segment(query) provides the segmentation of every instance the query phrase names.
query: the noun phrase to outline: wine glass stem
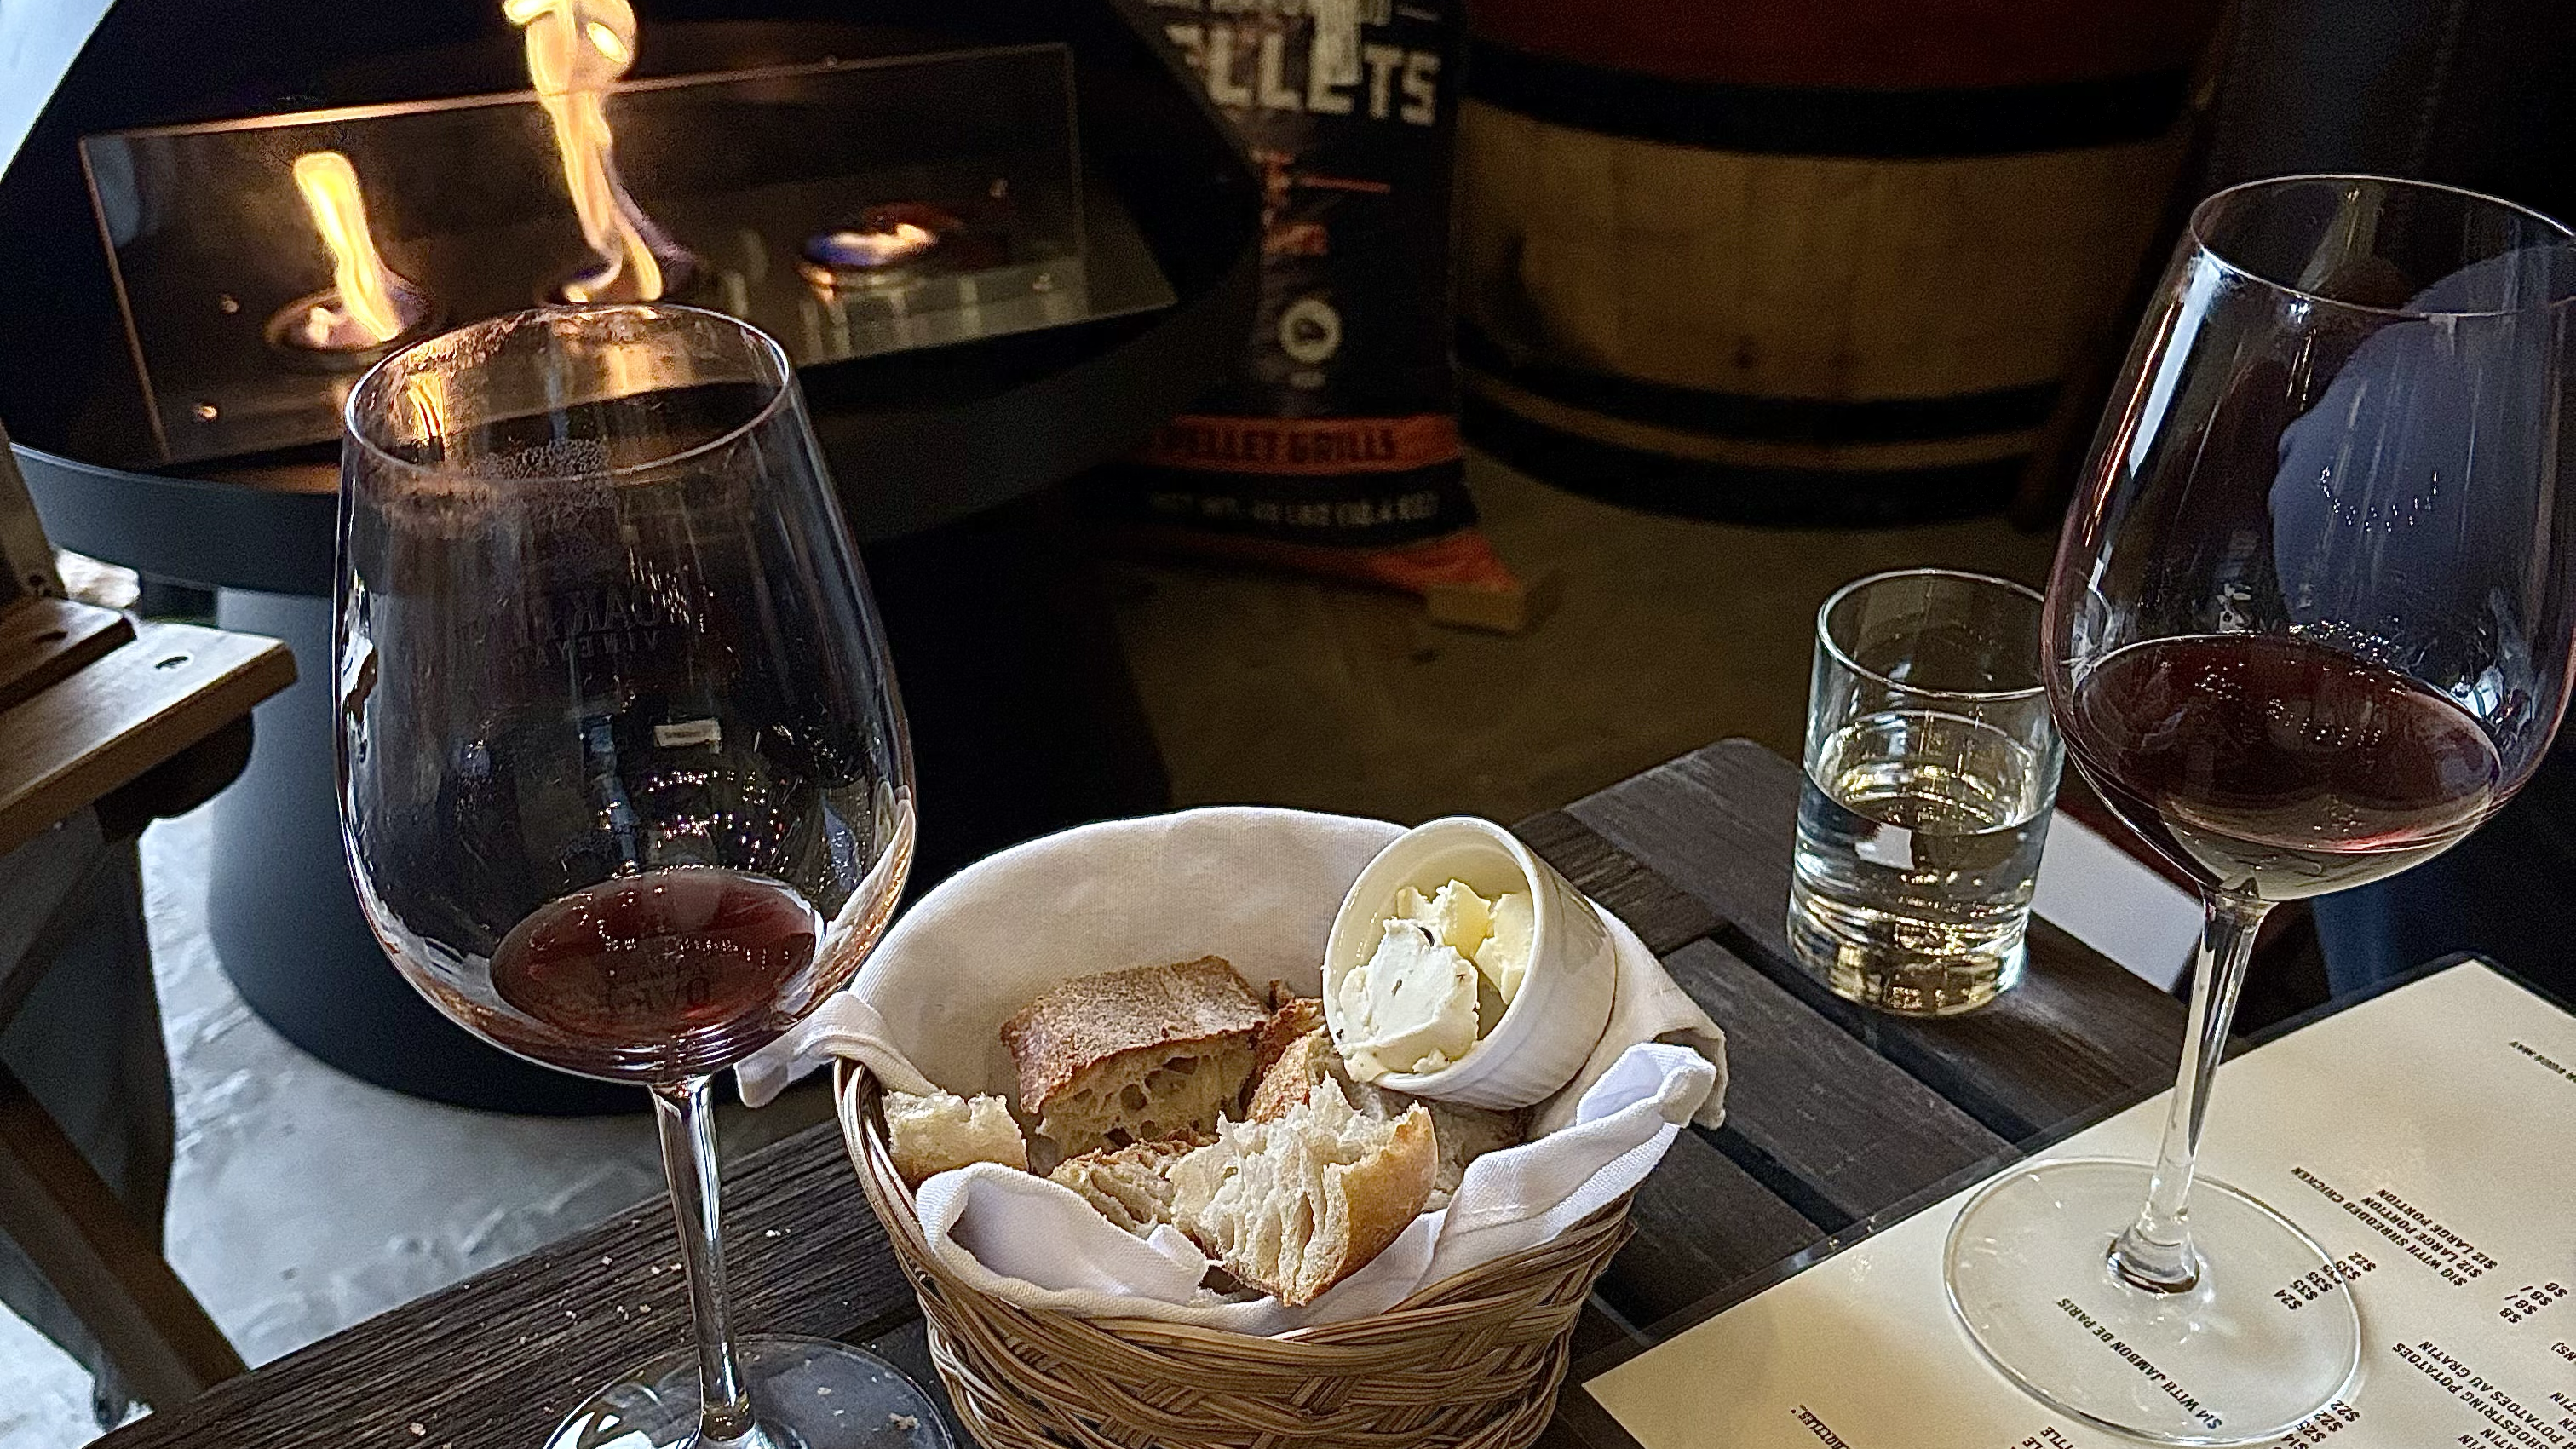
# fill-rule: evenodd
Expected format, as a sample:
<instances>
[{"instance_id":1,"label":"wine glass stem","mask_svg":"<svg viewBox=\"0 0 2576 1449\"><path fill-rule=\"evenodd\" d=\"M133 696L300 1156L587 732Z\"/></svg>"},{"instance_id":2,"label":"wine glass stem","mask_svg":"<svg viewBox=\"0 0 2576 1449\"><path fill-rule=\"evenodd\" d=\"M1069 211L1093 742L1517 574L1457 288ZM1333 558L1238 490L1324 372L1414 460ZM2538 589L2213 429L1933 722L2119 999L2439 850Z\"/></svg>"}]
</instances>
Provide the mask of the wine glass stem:
<instances>
[{"instance_id":1,"label":"wine glass stem","mask_svg":"<svg viewBox=\"0 0 2576 1449\"><path fill-rule=\"evenodd\" d=\"M2224 1049L2259 927L2270 903L2218 891L2204 896L2204 931L2198 952L2184 1049L2148 1197L2137 1220L2113 1244L2109 1257L2116 1275L2137 1288L2176 1294L2197 1285L2203 1265L2190 1239L2187 1208L2210 1089Z\"/></svg>"},{"instance_id":2,"label":"wine glass stem","mask_svg":"<svg viewBox=\"0 0 2576 1449\"><path fill-rule=\"evenodd\" d=\"M727 1313L718 1172L709 1077L701 1076L653 1087L662 1153L685 1263L701 1380L699 1445L718 1446L749 1441L754 1429L751 1405L735 1358Z\"/></svg>"}]
</instances>

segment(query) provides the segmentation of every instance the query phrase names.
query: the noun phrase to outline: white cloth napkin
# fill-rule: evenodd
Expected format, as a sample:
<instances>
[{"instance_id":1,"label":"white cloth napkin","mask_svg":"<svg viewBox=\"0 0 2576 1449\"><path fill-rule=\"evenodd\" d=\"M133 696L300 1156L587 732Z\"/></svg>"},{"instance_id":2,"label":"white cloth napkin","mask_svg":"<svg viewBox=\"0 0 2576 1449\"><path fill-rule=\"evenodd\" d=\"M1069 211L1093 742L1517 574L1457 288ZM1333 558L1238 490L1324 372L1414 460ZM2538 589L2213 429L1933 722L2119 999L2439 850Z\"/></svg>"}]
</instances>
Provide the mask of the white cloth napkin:
<instances>
[{"instance_id":1,"label":"white cloth napkin","mask_svg":"<svg viewBox=\"0 0 2576 1449\"><path fill-rule=\"evenodd\" d=\"M891 1090L1013 1094L1016 1073L998 1037L1001 1023L1052 984L1099 971L1220 954L1256 985L1276 979L1309 996L1320 990L1324 943L1349 882L1401 829L1386 822L1257 807L1224 807L1080 827L996 854L942 883L896 924L850 988L738 1068L744 1099L758 1105L828 1057L856 1060ZM1163 1318L1255 1335L1382 1312L1433 1282L1550 1239L1641 1182L1684 1124L1723 1119L1724 1038L1624 923L1604 912L1620 974L1609 1028L1573 1083L1533 1111L1533 1141L1476 1159L1447 1210L1424 1215L1375 1260L1303 1310L1268 1299L1226 1303L1198 1287L1209 1262L1184 1235L1167 1227L1142 1240L1113 1227L1069 1188L989 1163L934 1176L916 1190L916 1206L932 1250L967 1282L1019 1305L1092 1315Z\"/></svg>"}]
</instances>

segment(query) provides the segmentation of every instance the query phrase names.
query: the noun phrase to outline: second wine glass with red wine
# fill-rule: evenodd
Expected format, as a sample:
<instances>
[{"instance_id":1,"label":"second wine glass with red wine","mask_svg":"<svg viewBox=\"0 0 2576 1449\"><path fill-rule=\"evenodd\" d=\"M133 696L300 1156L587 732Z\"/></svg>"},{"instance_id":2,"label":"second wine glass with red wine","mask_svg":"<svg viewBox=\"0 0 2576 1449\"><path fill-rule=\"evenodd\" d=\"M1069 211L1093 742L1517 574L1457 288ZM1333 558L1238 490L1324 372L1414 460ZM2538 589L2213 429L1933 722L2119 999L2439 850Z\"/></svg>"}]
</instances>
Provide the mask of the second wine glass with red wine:
<instances>
[{"instance_id":1,"label":"second wine glass with red wine","mask_svg":"<svg viewBox=\"0 0 2576 1449\"><path fill-rule=\"evenodd\" d=\"M482 322L393 355L358 384L346 405L336 659L342 820L352 869L369 922L402 973L441 1011L501 1047L565 1071L647 1087L656 1106L691 1296L695 1343L652 1359L584 1401L555 1433L557 1446L945 1447L940 1418L912 1383L861 1351L815 1338L735 1337L727 1316L710 1081L849 981L890 920L913 854L913 788L905 726L879 629L787 360L773 341L733 319L681 306L552 308Z\"/></svg>"},{"instance_id":2,"label":"second wine glass with red wine","mask_svg":"<svg viewBox=\"0 0 2576 1449\"><path fill-rule=\"evenodd\" d=\"M2456 843L2510 799L2546 753L2567 703L2576 556L2565 409L2576 348L2576 249L2565 226L2504 201L2438 186L2367 177L2311 176L2256 182L2216 194L2197 207L2114 392L2054 567L2043 639L2047 684L2068 757L2119 818L2198 885L2206 907L2186 1040L2157 1163L2059 1160L2004 1174L1967 1205L1948 1244L1949 1293L1970 1335L1996 1365L2040 1398L2091 1423L2167 1444L2272 1443L2339 1396L2360 1362L2359 1315L2343 1292L2282 1311L2275 1289L2335 1277L2324 1250L2288 1217L2236 1187L2193 1179L2212 1083L2260 923L2275 904L2352 887L2407 869Z\"/></svg>"}]
</instances>

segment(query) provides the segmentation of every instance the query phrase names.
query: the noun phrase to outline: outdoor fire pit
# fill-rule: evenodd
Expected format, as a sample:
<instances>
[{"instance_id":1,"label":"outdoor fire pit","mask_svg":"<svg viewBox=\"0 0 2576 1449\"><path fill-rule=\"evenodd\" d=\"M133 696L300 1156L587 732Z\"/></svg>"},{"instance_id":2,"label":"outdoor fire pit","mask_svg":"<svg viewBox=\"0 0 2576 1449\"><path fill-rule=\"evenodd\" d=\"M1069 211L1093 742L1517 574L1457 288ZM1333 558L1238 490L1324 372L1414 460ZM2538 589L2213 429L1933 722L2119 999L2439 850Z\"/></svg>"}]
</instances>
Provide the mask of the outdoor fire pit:
<instances>
[{"instance_id":1,"label":"outdoor fire pit","mask_svg":"<svg viewBox=\"0 0 2576 1449\"><path fill-rule=\"evenodd\" d=\"M1097 0L1012 4L645 4L622 34L602 0L434 0L392 7L286 2L244 11L168 0L125 0L108 12L0 184L0 410L54 539L156 577L214 588L223 624L287 640L303 681L260 711L255 757L220 809L210 913L225 967L260 1014L309 1051L374 1081L474 1105L522 1110L624 1107L627 1096L504 1058L447 1025L395 977L359 918L336 836L329 670L338 401L366 365L416 336L546 300L660 296L737 314L776 334L796 360L852 526L864 544L900 540L1008 502L1122 452L1190 398L1240 342L1257 285L1258 189L1215 117L1167 58L1143 9ZM907 638L900 572L885 602L899 660L978 641ZM1099 622L1039 616L1014 627L1103 638ZM937 713L940 679L906 677L918 713ZM953 800L924 758L925 798Z\"/></svg>"}]
</instances>

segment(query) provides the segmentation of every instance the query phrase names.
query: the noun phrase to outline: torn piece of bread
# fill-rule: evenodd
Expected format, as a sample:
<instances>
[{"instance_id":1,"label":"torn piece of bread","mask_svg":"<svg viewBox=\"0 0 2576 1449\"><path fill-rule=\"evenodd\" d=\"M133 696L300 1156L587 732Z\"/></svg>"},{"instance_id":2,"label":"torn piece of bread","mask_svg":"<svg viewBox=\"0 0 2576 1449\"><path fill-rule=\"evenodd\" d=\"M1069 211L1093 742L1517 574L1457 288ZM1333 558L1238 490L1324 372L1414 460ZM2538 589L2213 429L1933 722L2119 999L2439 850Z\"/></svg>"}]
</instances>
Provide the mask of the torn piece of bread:
<instances>
[{"instance_id":1,"label":"torn piece of bread","mask_svg":"<svg viewBox=\"0 0 2576 1449\"><path fill-rule=\"evenodd\" d=\"M1304 1101L1317 1083L1329 1080L1348 1085L1348 1077L1328 1031L1320 1029L1296 1037L1262 1059L1248 1094L1243 1119L1250 1121L1273 1120Z\"/></svg>"},{"instance_id":2,"label":"torn piece of bread","mask_svg":"<svg viewBox=\"0 0 2576 1449\"><path fill-rule=\"evenodd\" d=\"M943 1091L925 1096L889 1091L881 1098L890 1155L896 1170L908 1186L916 1187L931 1176L976 1162L993 1162L1023 1170L1027 1168L1026 1145L1005 1100L997 1096L960 1097Z\"/></svg>"},{"instance_id":3,"label":"torn piece of bread","mask_svg":"<svg viewBox=\"0 0 2576 1449\"><path fill-rule=\"evenodd\" d=\"M1193 1133L1182 1136L1093 1151L1063 1161L1049 1175L1050 1179L1076 1191L1115 1226L1138 1237L1148 1236L1157 1224L1172 1221L1173 1188L1167 1170L1184 1155L1215 1140L1210 1134Z\"/></svg>"},{"instance_id":4,"label":"torn piece of bread","mask_svg":"<svg viewBox=\"0 0 2576 1449\"><path fill-rule=\"evenodd\" d=\"M1066 982L1042 996L1003 1025L1002 1037L1018 1068L1021 1113L1065 1155L1213 1129L1220 1112L1235 1108L1252 1068L1255 1037L1270 1016L1261 999L1222 958L1210 956L1192 962L1103 973Z\"/></svg>"},{"instance_id":5,"label":"torn piece of bread","mask_svg":"<svg viewBox=\"0 0 2576 1449\"><path fill-rule=\"evenodd\" d=\"M1273 982L1271 1016L1264 1026L1260 1041L1265 1060L1290 1041L1316 1030L1330 1030L1321 998L1279 995L1284 984Z\"/></svg>"},{"instance_id":6,"label":"torn piece of bread","mask_svg":"<svg viewBox=\"0 0 2576 1449\"><path fill-rule=\"evenodd\" d=\"M1357 1111L1380 1120L1394 1120L1419 1105L1431 1114L1439 1162L1425 1211L1444 1209L1460 1186L1466 1165L1489 1151L1522 1144L1527 1128L1524 1113L1499 1111L1429 1099L1422 1099L1371 1085L1362 1084L1345 1087Z\"/></svg>"},{"instance_id":7,"label":"torn piece of bread","mask_svg":"<svg viewBox=\"0 0 2576 1449\"><path fill-rule=\"evenodd\" d=\"M1304 1098L1311 1085L1328 1074L1346 1080L1337 1050L1331 1042L1320 999L1295 997L1283 983L1274 981L1270 989L1272 1012L1256 1037L1253 1073L1241 1115L1247 1121L1273 1118Z\"/></svg>"},{"instance_id":8,"label":"torn piece of bread","mask_svg":"<svg viewBox=\"0 0 2576 1449\"><path fill-rule=\"evenodd\" d=\"M1351 1081L1330 1033L1321 998L1295 996L1283 981L1270 984L1271 1013L1256 1039L1254 1076L1245 1094L1244 1120L1270 1120L1303 1101L1314 1084L1329 1077L1348 1086Z\"/></svg>"},{"instance_id":9,"label":"torn piece of bread","mask_svg":"<svg viewBox=\"0 0 2576 1449\"><path fill-rule=\"evenodd\" d=\"M1315 1084L1330 1079L1339 1085L1358 1112L1385 1121L1402 1117L1418 1102L1430 1112L1440 1162L1426 1209L1444 1208L1461 1183L1465 1166L1483 1153L1524 1142L1526 1129L1524 1113L1498 1111L1413 1097L1376 1086L1352 1083L1327 1030L1318 1026L1281 1044L1276 1039L1282 1028L1298 1021L1300 1005L1313 1005L1315 1020L1321 1021L1320 1001L1283 1003L1264 1030L1257 1051L1258 1071L1247 1097L1246 1120L1272 1120L1306 1099Z\"/></svg>"},{"instance_id":10,"label":"torn piece of bread","mask_svg":"<svg viewBox=\"0 0 2576 1449\"><path fill-rule=\"evenodd\" d=\"M1238 1279L1297 1307L1311 1302L1390 1245L1420 1213L1438 1164L1429 1113L1417 1107L1394 1121L1377 1121L1353 1110L1337 1085L1330 1084L1271 1121L1220 1123L1217 1142L1192 1152L1171 1167L1174 1221Z\"/></svg>"}]
</instances>

